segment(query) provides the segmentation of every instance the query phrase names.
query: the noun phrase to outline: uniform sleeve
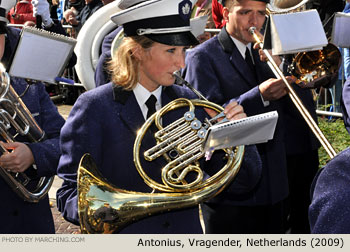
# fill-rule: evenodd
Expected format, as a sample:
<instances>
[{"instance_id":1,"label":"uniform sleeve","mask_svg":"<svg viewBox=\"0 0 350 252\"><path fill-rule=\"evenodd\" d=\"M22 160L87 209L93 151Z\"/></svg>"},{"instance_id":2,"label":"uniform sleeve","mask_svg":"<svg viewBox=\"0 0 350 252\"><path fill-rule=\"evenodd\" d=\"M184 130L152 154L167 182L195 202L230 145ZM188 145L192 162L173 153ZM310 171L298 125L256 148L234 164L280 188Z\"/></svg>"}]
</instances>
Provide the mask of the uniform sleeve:
<instances>
[{"instance_id":1,"label":"uniform sleeve","mask_svg":"<svg viewBox=\"0 0 350 252\"><path fill-rule=\"evenodd\" d=\"M94 158L102 156L96 153L101 151L100 145L101 137L98 135L100 122L96 118L92 118L88 115L94 115L99 113L92 108L91 99L83 94L78 99L73 107L69 116L65 124L62 129L60 141L61 147L61 155L57 171L58 176L64 180L63 184L58 190L56 196L58 209L62 214L65 219L75 224L79 224L77 192L77 172L78 166L82 157L85 153L90 153L98 164L99 159Z\"/></svg>"},{"instance_id":2,"label":"uniform sleeve","mask_svg":"<svg viewBox=\"0 0 350 252\"><path fill-rule=\"evenodd\" d=\"M215 61L209 57L205 53L194 51L189 51L186 56L186 66L183 72L183 75L186 81L190 83L193 87L201 92L208 100L213 102L218 103L224 99L224 96L221 89L220 82L215 71L214 67Z\"/></svg>"},{"instance_id":3,"label":"uniform sleeve","mask_svg":"<svg viewBox=\"0 0 350 252\"><path fill-rule=\"evenodd\" d=\"M107 63L111 58L110 52L106 52L102 54L101 55L97 64L94 76L95 80L95 83L96 87L100 86L109 82L110 82L110 77L107 70Z\"/></svg>"},{"instance_id":4,"label":"uniform sleeve","mask_svg":"<svg viewBox=\"0 0 350 252\"><path fill-rule=\"evenodd\" d=\"M45 90L44 85L38 85L38 92L40 104L40 125L41 129L45 132L45 140L39 142L27 144L32 151L37 168L37 172L39 176L50 176L55 175L60 155L60 151L59 142L60 131L64 123L64 120L53 103Z\"/></svg>"},{"instance_id":5,"label":"uniform sleeve","mask_svg":"<svg viewBox=\"0 0 350 252\"><path fill-rule=\"evenodd\" d=\"M343 119L345 127L350 134L350 116L349 118L350 112L350 79L348 79L344 84L342 92L341 103L340 103L343 115Z\"/></svg>"},{"instance_id":6,"label":"uniform sleeve","mask_svg":"<svg viewBox=\"0 0 350 252\"><path fill-rule=\"evenodd\" d=\"M350 195L349 191L350 177L349 170L347 169L350 156L349 149L347 149L332 160L324 168L315 178L312 188L312 201L309 210L309 217L311 232L314 233L350 233L350 228L349 224L350 222Z\"/></svg>"}]
</instances>

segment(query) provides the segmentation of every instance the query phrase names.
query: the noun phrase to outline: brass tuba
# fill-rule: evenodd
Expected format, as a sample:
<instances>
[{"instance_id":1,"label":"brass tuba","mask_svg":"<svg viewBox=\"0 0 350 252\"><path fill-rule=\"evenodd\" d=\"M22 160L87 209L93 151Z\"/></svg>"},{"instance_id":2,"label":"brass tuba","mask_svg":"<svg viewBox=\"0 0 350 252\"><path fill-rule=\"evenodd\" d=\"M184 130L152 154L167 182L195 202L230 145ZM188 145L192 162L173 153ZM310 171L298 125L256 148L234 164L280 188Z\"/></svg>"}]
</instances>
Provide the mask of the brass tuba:
<instances>
[{"instance_id":1,"label":"brass tuba","mask_svg":"<svg viewBox=\"0 0 350 252\"><path fill-rule=\"evenodd\" d=\"M96 166L90 155L86 154L82 157L78 170L78 211L82 233L114 233L119 231L127 225L149 216L184 208L195 206L213 197L223 190L234 178L239 170L244 155L244 146L224 150L227 158L226 163L218 172L209 178L205 179L198 160L205 156L202 147L208 126L211 122L207 120L202 124L195 116L195 107L205 107L221 112L223 108L211 102L200 100L189 100L182 97L168 104L151 116L144 124L138 132L133 148L134 162L136 168L146 184L153 189L153 193L145 193L123 190L112 185L100 175ZM141 158L150 162L163 156L168 162L162 169L161 175L162 183L158 183L148 176L141 165ZM155 146L143 153L140 153L141 142L147 132L154 123L158 130L154 135L157 142ZM162 118L166 113L183 107L188 107L188 111L180 118L167 126L163 127ZM196 173L195 178L189 181L187 174Z\"/></svg>"},{"instance_id":2,"label":"brass tuba","mask_svg":"<svg viewBox=\"0 0 350 252\"><path fill-rule=\"evenodd\" d=\"M281 13L285 13L295 11L305 8L306 3L310 0L270 0L269 3L268 5L267 3L267 12L268 14Z\"/></svg>"},{"instance_id":3,"label":"brass tuba","mask_svg":"<svg viewBox=\"0 0 350 252\"><path fill-rule=\"evenodd\" d=\"M14 142L17 135L26 136L31 142L39 142L45 138L45 133L38 125L28 109L16 92L10 84L10 78L2 65L0 65L0 133L4 140L8 142ZM53 177L42 177L37 181L33 181L24 173L14 173L6 171L4 168L0 167L0 174L3 178L19 197L28 202L37 202L47 194L53 182ZM8 151L0 144L0 150L2 154ZM16 135L11 135L9 132L10 129L15 129Z\"/></svg>"}]
</instances>

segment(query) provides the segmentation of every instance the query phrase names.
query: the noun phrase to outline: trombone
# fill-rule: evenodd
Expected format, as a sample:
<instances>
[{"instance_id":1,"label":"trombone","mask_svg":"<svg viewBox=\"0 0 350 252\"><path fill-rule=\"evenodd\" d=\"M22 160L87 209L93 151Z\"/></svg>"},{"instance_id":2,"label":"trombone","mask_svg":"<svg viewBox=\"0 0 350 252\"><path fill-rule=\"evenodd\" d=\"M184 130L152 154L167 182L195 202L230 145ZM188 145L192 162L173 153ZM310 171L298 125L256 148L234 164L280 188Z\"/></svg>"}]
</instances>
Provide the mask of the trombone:
<instances>
[{"instance_id":1,"label":"trombone","mask_svg":"<svg viewBox=\"0 0 350 252\"><path fill-rule=\"evenodd\" d=\"M288 93L292 101L299 111L314 134L318 139L331 159L335 157L337 154L336 152L315 122L309 112L305 107L302 102L297 95L292 87L288 82L286 78L273 59L270 53L265 49L263 49L263 44L261 40L256 31L256 27L249 27L249 31L265 54L268 60L267 63L270 68L273 72L276 77L282 79L286 86L289 92Z\"/></svg>"}]
</instances>

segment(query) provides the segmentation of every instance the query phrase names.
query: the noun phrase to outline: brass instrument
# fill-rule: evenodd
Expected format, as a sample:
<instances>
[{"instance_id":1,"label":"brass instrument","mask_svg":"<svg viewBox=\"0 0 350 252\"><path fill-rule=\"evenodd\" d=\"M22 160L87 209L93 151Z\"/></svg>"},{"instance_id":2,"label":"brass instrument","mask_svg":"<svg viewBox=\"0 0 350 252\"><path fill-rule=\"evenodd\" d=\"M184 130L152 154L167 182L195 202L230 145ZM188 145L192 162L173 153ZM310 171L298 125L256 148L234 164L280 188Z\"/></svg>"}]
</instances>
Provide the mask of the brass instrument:
<instances>
[{"instance_id":1,"label":"brass instrument","mask_svg":"<svg viewBox=\"0 0 350 252\"><path fill-rule=\"evenodd\" d=\"M295 11L299 11L300 9L304 9L305 5L309 0L270 0L268 5L267 3L267 6L266 11L268 15L276 13L285 13Z\"/></svg>"},{"instance_id":2,"label":"brass instrument","mask_svg":"<svg viewBox=\"0 0 350 252\"><path fill-rule=\"evenodd\" d=\"M24 103L10 84L10 78L2 65L0 65L0 133L4 140L8 142L14 142L17 135L25 136L32 142L39 142L45 138L45 133L39 126ZM28 202L37 202L47 194L53 182L53 177L48 178L46 177L42 177L37 181L33 181L24 173L17 173L9 172L0 166L0 174L3 178L19 197ZM8 151L0 144L0 150L2 154ZM13 128L16 131L16 135L11 135L8 131Z\"/></svg>"},{"instance_id":3,"label":"brass instrument","mask_svg":"<svg viewBox=\"0 0 350 252\"><path fill-rule=\"evenodd\" d=\"M301 52L297 54L294 58L292 63L289 67L288 71L297 78L296 84L298 84L302 82L307 83L315 80L324 76L329 75L336 74L340 66L342 61L341 54L339 50L334 44L328 43L323 49L314 51L305 52Z\"/></svg>"},{"instance_id":4,"label":"brass instrument","mask_svg":"<svg viewBox=\"0 0 350 252\"><path fill-rule=\"evenodd\" d=\"M341 62L341 54L338 48L332 44L329 44L322 49L314 51L306 52L301 52L295 55L292 63L288 67L288 72L297 78L296 84L298 84L302 82L306 84L319 78L328 75L330 75L337 72L340 66ZM266 11L268 17L271 14L280 14L301 11L305 9L305 6L309 0L270 0L270 4L267 4Z\"/></svg>"},{"instance_id":5,"label":"brass instrument","mask_svg":"<svg viewBox=\"0 0 350 252\"><path fill-rule=\"evenodd\" d=\"M286 78L273 59L270 53L266 49L262 49L268 59L267 63L277 78L282 79L286 86L288 90L288 94L292 101L299 111L314 134L318 139L324 148L328 155L332 158L337 155L335 151L315 122L312 117L299 98L292 87L288 82ZM260 48L263 48L263 44L259 36L256 31L256 27L252 27L248 30L254 38L256 42L260 44Z\"/></svg>"},{"instance_id":6,"label":"brass instrument","mask_svg":"<svg viewBox=\"0 0 350 252\"><path fill-rule=\"evenodd\" d=\"M127 225L149 216L184 208L195 206L213 197L223 190L234 178L240 167L244 152L244 146L240 146L233 149L225 149L227 159L225 165L218 172L208 179L203 180L203 173L199 165L199 161L204 155L202 148L209 120L202 124L195 116L194 111L195 107L203 107L212 109L219 112L223 111L222 107L205 100L191 100L180 98L168 104L151 116L144 124L138 132L133 149L135 167L146 184L153 189L153 193L145 193L123 190L112 185L100 175L96 166L90 155L86 153L82 158L78 170L78 210L82 233L113 233L118 232ZM161 157L169 163L162 168L161 177L163 183L158 183L148 176L141 165L141 158L150 162ZM146 133L154 123L159 130L154 134L157 141L156 145L142 154L140 153L141 143ZM162 118L167 112L186 106L190 109L179 119L164 128L162 124ZM188 180L188 173L196 174L195 178Z\"/></svg>"}]
</instances>

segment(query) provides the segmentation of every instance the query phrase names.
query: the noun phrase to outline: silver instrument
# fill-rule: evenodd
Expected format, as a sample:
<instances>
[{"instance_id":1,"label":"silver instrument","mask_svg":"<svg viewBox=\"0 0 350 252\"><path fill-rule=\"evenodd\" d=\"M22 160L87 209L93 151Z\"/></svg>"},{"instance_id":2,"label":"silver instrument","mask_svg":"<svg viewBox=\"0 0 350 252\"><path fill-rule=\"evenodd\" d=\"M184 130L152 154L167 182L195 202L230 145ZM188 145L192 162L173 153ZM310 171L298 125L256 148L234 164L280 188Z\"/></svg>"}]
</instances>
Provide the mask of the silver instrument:
<instances>
[{"instance_id":1,"label":"silver instrument","mask_svg":"<svg viewBox=\"0 0 350 252\"><path fill-rule=\"evenodd\" d=\"M27 137L32 142L38 142L45 139L45 133L39 126L24 103L10 84L10 78L3 65L0 65L0 134L6 142L14 142L16 137L19 135ZM47 194L53 182L53 177L42 177L32 181L25 173L16 173L10 172L1 167L0 168L0 174L16 194L24 200L30 202L37 202ZM0 143L0 149L1 153L9 152ZM14 129L15 134L9 133L10 129Z\"/></svg>"}]
</instances>

